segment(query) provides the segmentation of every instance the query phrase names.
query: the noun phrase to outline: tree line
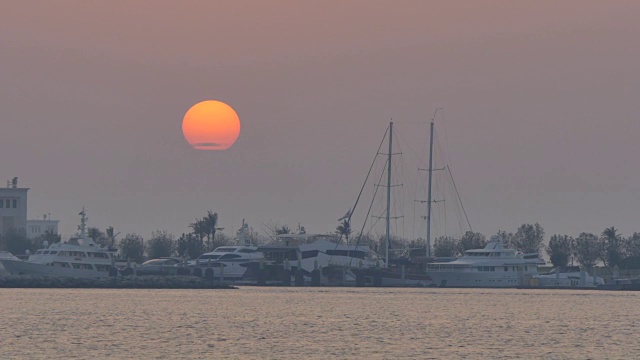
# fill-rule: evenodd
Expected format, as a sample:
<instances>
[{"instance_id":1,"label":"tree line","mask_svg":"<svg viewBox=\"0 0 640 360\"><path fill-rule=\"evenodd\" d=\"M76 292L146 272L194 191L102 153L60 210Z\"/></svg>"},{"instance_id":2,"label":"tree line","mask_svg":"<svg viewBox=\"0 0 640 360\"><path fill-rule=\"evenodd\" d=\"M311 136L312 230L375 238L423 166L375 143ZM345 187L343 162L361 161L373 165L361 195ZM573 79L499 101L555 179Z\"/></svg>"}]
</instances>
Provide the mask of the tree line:
<instances>
[{"instance_id":1,"label":"tree line","mask_svg":"<svg viewBox=\"0 0 640 360\"><path fill-rule=\"evenodd\" d=\"M506 246L527 253L538 253L542 250L546 251L553 266L563 266L576 263L590 269L601 263L607 267L625 269L640 269L640 232L634 232L630 237L625 237L614 227L607 228L599 235L582 232L576 238L569 235L555 234L549 238L549 242L545 245L545 231L539 223L522 225L513 233L500 230L490 238L500 238ZM148 240L135 233L126 234L120 241L116 241L117 234L112 226L103 231L95 227L88 228L87 235L100 245L108 247L118 246L121 257L141 263L146 258L153 258L175 256L193 259L220 246L230 245L235 241L224 233L218 223L218 216L216 212L208 211L206 215L189 224L190 231L181 234L178 238L164 230L154 230ZM483 233L468 231L459 238L443 236L434 239L431 254L436 257L455 257L463 255L465 251L484 247L489 241ZM28 250L32 252L44 246L45 242L49 244L62 241L60 235L48 232L35 239L28 239L23 231L11 231L0 237L0 250L8 251L14 254L24 254ZM364 235L352 236L352 230L348 220L342 220L335 230L336 237L335 241L367 246L382 257L386 252L386 238L382 235ZM252 244L257 245L276 243L276 235L292 233L292 229L286 225L272 222L263 225L263 233L259 233L250 227L247 235ZM401 237L394 236L390 239L393 256L398 256L397 250L413 249L424 254L424 239L409 240ZM304 227L299 225L296 232L305 233Z\"/></svg>"},{"instance_id":2,"label":"tree line","mask_svg":"<svg viewBox=\"0 0 640 360\"><path fill-rule=\"evenodd\" d=\"M544 229L538 223L521 225L514 234L504 231L498 231L494 236L501 239L505 245L525 253L539 253L543 248L554 266L566 266L570 264L579 264L586 268L591 269L601 262L605 267L625 269L640 269L640 233L636 232L626 238L614 227L607 228L599 235L583 232L575 238L569 235L555 234L550 237L548 244L544 246ZM435 239L432 254L437 257L446 257L461 256L466 250L484 247L488 242L484 234L468 231L460 239L444 236Z\"/></svg>"}]
</instances>

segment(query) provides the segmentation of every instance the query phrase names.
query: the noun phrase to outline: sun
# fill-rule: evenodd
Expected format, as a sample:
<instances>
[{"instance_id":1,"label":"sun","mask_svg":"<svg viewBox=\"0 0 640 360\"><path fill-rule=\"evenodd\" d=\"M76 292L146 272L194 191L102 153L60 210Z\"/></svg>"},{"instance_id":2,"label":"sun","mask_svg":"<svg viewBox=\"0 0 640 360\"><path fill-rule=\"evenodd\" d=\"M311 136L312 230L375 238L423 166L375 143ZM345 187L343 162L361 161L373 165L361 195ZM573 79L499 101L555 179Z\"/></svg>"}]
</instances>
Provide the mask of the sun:
<instances>
[{"instance_id":1,"label":"sun","mask_svg":"<svg viewBox=\"0 0 640 360\"><path fill-rule=\"evenodd\" d=\"M182 123L182 130L185 138L192 147L199 150L225 150L232 146L238 138L240 131L240 121L238 116L232 107L220 101L212 100L205 100L194 105L185 113Z\"/></svg>"}]
</instances>

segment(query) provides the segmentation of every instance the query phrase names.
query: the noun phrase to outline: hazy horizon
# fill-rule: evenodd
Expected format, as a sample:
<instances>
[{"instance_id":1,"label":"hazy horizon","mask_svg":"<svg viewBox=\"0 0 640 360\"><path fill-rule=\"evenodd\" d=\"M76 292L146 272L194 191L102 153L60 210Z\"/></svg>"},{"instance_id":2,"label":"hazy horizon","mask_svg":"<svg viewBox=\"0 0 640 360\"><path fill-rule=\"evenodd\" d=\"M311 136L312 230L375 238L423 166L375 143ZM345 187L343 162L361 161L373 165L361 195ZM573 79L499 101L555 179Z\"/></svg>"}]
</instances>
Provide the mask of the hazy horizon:
<instances>
[{"instance_id":1,"label":"hazy horizon","mask_svg":"<svg viewBox=\"0 0 640 360\"><path fill-rule=\"evenodd\" d=\"M548 234L600 233L605 227L614 226L627 236L640 229L637 218L640 165L633 161L640 126L636 96L640 85L639 61L640 3L633 1L602 2L596 1L471 1L454 3L429 1L188 2L152 1L127 2L35 1L4 3L0 18L0 67L3 79L0 96L0 185L17 175L20 187L29 187L29 219L48 213L58 220L63 238L75 232L81 207L88 209L89 225L147 237L157 228L178 235L189 230L187 225L210 210L220 213L219 224L231 235L244 218L259 232L263 223L275 222L295 228L299 222L312 234L335 231L337 220L353 204L390 118L409 141L428 138L426 123L440 107L446 116L437 118L438 132L447 138L444 147L473 230L490 235L501 229L514 232L520 224L539 222ZM237 141L228 151L208 152L193 150L181 135L181 120L191 105L210 98L226 102L237 111L243 128Z\"/></svg>"}]
</instances>

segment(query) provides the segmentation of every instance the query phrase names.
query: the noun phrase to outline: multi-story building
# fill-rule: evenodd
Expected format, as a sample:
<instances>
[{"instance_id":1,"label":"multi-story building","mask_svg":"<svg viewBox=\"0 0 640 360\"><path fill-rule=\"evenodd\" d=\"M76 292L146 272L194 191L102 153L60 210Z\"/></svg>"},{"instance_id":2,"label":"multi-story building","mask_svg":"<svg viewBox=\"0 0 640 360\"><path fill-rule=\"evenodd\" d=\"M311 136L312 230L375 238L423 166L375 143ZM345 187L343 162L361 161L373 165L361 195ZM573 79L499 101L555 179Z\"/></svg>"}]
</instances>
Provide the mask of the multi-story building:
<instances>
[{"instance_id":1,"label":"multi-story building","mask_svg":"<svg viewBox=\"0 0 640 360\"><path fill-rule=\"evenodd\" d=\"M18 188L18 180L16 176L12 181L8 181L6 188L0 188L0 234L4 235L11 231L26 231L27 223L27 198L28 188Z\"/></svg>"},{"instance_id":2,"label":"multi-story building","mask_svg":"<svg viewBox=\"0 0 640 360\"><path fill-rule=\"evenodd\" d=\"M31 239L37 238L43 235L48 232L54 234L58 234L58 226L59 220L51 220L50 216L44 215L43 219L27 220L26 236Z\"/></svg>"},{"instance_id":3,"label":"multi-story building","mask_svg":"<svg viewBox=\"0 0 640 360\"><path fill-rule=\"evenodd\" d=\"M22 188L18 187L18 179L17 177L12 180L7 182L6 188L0 188L0 235L5 235L9 232L13 231L22 233L30 239L33 239L43 235L48 231L57 235L59 220L52 220L50 216L45 215L43 219L27 220L27 196L29 188Z\"/></svg>"}]
</instances>

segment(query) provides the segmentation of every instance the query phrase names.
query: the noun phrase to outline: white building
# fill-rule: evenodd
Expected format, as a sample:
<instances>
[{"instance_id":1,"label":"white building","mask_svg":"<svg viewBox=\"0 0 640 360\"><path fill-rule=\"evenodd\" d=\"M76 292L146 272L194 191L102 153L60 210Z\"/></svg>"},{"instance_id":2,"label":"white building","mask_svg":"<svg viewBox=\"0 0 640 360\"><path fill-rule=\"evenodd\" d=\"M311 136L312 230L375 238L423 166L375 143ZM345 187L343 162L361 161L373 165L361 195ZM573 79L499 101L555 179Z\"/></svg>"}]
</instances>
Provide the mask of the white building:
<instances>
[{"instance_id":1,"label":"white building","mask_svg":"<svg viewBox=\"0 0 640 360\"><path fill-rule=\"evenodd\" d=\"M27 198L28 188L19 188L17 182L17 177L10 181L8 181L6 188L0 188L0 234L3 235L12 230L17 231L26 231L27 221Z\"/></svg>"},{"instance_id":2,"label":"white building","mask_svg":"<svg viewBox=\"0 0 640 360\"><path fill-rule=\"evenodd\" d=\"M45 215L44 215L43 219L27 220L26 236L30 239L38 238L43 235L47 232L54 234L58 234L58 228L59 220L52 220Z\"/></svg>"},{"instance_id":3,"label":"white building","mask_svg":"<svg viewBox=\"0 0 640 360\"><path fill-rule=\"evenodd\" d=\"M27 220L28 188L18 188L18 178L16 177L12 180L7 182L7 188L0 188L0 235L4 235L11 231L23 232L30 239L36 238L44 234L49 231L57 235L59 220L52 220L49 216L45 215L43 219Z\"/></svg>"}]
</instances>

